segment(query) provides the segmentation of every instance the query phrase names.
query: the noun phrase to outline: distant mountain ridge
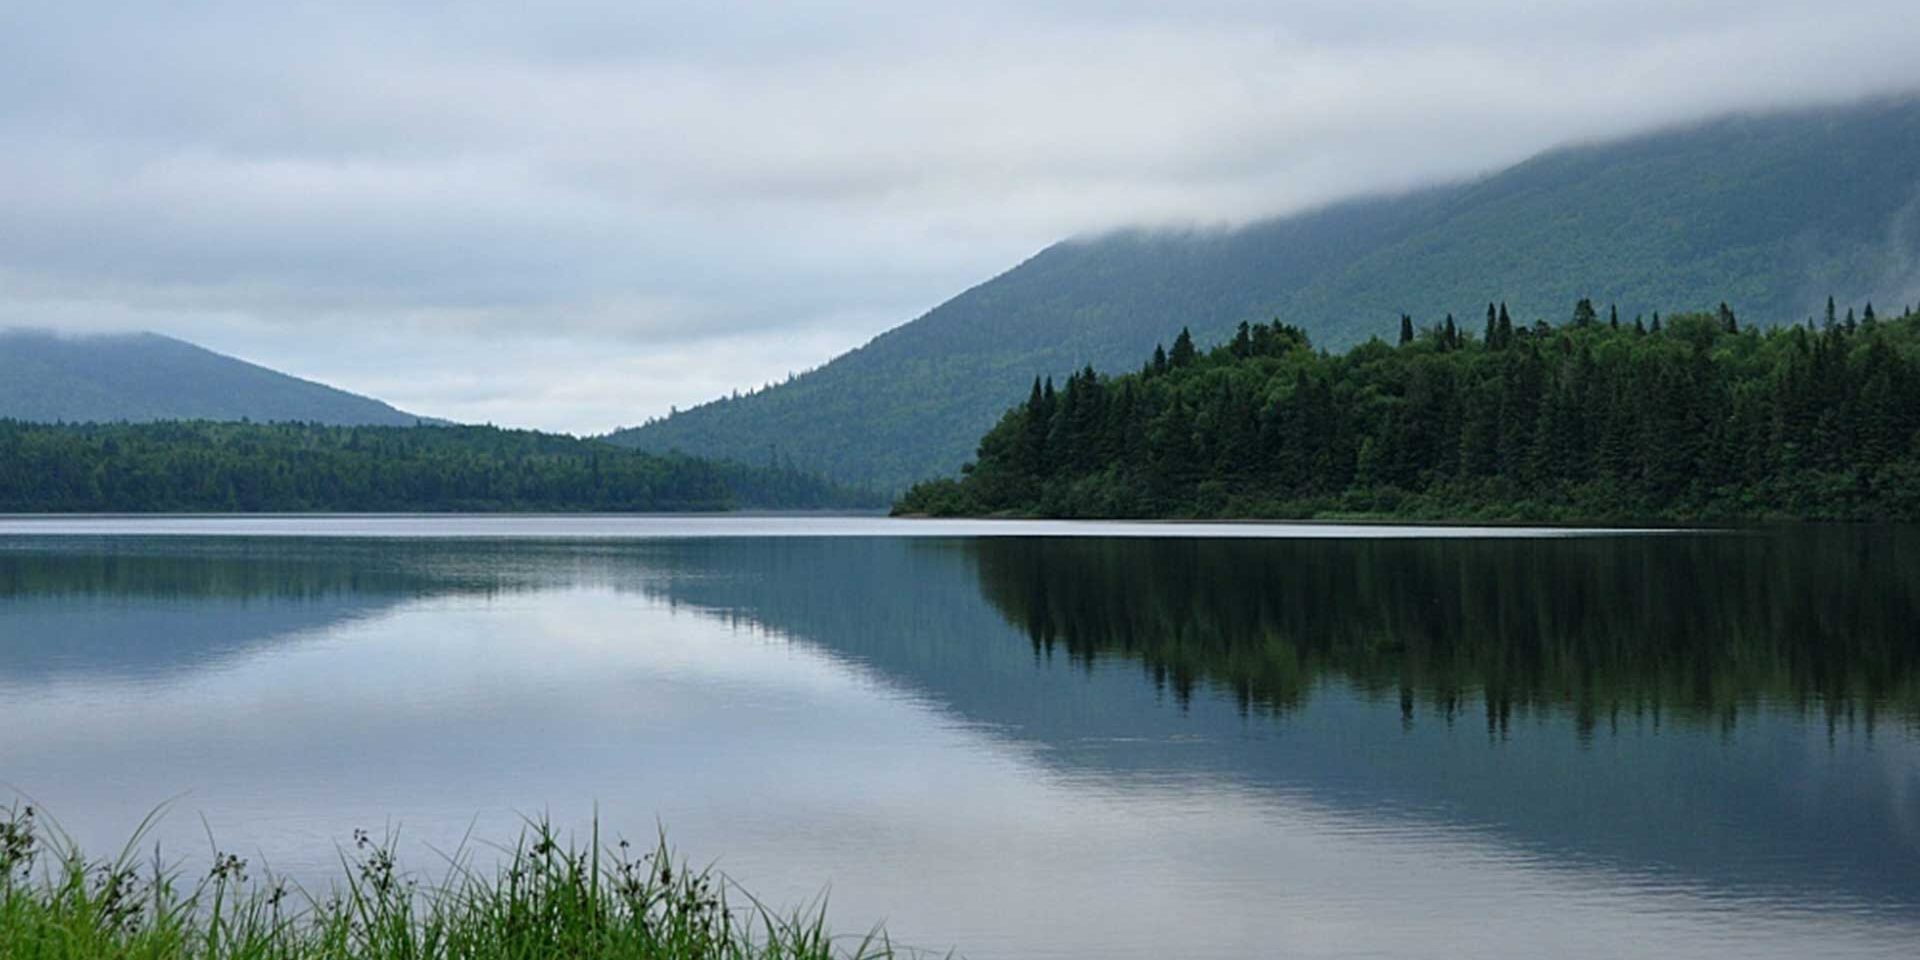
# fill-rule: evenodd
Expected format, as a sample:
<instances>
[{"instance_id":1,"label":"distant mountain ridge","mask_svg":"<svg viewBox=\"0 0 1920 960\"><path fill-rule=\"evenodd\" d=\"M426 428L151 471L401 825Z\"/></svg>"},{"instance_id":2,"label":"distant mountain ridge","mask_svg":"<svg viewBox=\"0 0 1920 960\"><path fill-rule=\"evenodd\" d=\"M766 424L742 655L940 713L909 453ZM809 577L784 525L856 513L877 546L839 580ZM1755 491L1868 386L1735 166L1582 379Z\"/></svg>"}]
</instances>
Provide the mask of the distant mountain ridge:
<instances>
[{"instance_id":1,"label":"distant mountain ridge","mask_svg":"<svg viewBox=\"0 0 1920 960\"><path fill-rule=\"evenodd\" d=\"M295 421L346 426L407 426L436 421L397 409L383 402L296 377L154 333L67 335L41 330L0 330L0 418L39 422L93 422L191 420L278 422Z\"/></svg>"},{"instance_id":2,"label":"distant mountain ridge","mask_svg":"<svg viewBox=\"0 0 1920 960\"><path fill-rule=\"evenodd\" d=\"M770 447L836 479L897 489L916 479L950 473L971 456L976 439L1042 375L1059 377L1088 363L1106 372L1133 369L1155 346L1189 325L1203 345L1220 340L1241 321L1283 320L1306 329L1318 344L1337 349L1392 332L1402 311L1432 324L1448 311L1475 330L1490 298L1506 301L1519 320L1564 319L1578 297L1617 304L1624 315L1711 308L1726 299L1750 322L1796 321L1816 312L1828 296L1892 306L1920 294L1920 99L1900 96L1843 107L1736 116L1614 141L1559 148L1476 181L1348 202L1227 231L1131 231L1061 243L814 371L764 391L709 403L612 436L614 441L652 450L738 458L764 457Z\"/></svg>"}]
</instances>

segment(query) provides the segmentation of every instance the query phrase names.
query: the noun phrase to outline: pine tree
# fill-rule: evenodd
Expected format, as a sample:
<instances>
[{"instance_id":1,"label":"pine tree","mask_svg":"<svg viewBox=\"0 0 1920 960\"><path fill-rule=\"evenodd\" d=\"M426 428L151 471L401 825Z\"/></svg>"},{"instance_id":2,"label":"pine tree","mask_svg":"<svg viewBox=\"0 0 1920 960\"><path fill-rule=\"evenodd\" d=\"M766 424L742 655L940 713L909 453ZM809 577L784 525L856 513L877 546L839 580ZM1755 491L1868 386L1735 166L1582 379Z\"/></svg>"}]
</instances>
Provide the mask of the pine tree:
<instances>
[{"instance_id":1,"label":"pine tree","mask_svg":"<svg viewBox=\"0 0 1920 960\"><path fill-rule=\"evenodd\" d=\"M1037 477L1045 471L1047 457L1046 444L1049 422L1051 418L1050 395L1044 390L1040 379L1035 377L1027 405L1027 415L1019 453L1020 460L1015 466L1016 472L1026 478Z\"/></svg>"},{"instance_id":2,"label":"pine tree","mask_svg":"<svg viewBox=\"0 0 1920 960\"><path fill-rule=\"evenodd\" d=\"M1833 297L1830 295L1827 299L1825 311L1825 328L1829 330L1833 329L1836 324L1836 305Z\"/></svg>"},{"instance_id":3,"label":"pine tree","mask_svg":"<svg viewBox=\"0 0 1920 960\"><path fill-rule=\"evenodd\" d=\"M1403 312L1400 317L1399 344L1404 346L1413 342L1414 338L1414 331L1412 318Z\"/></svg>"},{"instance_id":4,"label":"pine tree","mask_svg":"<svg viewBox=\"0 0 1920 960\"><path fill-rule=\"evenodd\" d=\"M1447 350L1457 349L1459 345L1459 333L1452 314L1448 313L1445 317L1443 325L1443 345Z\"/></svg>"},{"instance_id":5,"label":"pine tree","mask_svg":"<svg viewBox=\"0 0 1920 960\"><path fill-rule=\"evenodd\" d=\"M1738 324L1734 313L1726 302L1722 301L1719 305L1717 315L1722 331L1728 334L1738 334Z\"/></svg>"},{"instance_id":6,"label":"pine tree","mask_svg":"<svg viewBox=\"0 0 1920 960\"><path fill-rule=\"evenodd\" d=\"M1497 333L1498 329L1496 311L1494 304L1490 302L1487 307L1486 325L1482 343L1489 348L1497 348Z\"/></svg>"},{"instance_id":7,"label":"pine tree","mask_svg":"<svg viewBox=\"0 0 1920 960\"><path fill-rule=\"evenodd\" d=\"M1169 362L1167 353L1162 345L1157 344L1150 362L1152 371L1157 374L1163 374L1168 370Z\"/></svg>"},{"instance_id":8,"label":"pine tree","mask_svg":"<svg viewBox=\"0 0 1920 960\"><path fill-rule=\"evenodd\" d=\"M1587 327L1596 322L1597 316L1594 306L1589 298L1581 298L1575 305L1572 322L1575 327Z\"/></svg>"},{"instance_id":9,"label":"pine tree","mask_svg":"<svg viewBox=\"0 0 1920 960\"><path fill-rule=\"evenodd\" d=\"M1504 349L1512 344L1514 333L1511 318L1506 304L1501 301L1498 311L1498 330L1499 348Z\"/></svg>"},{"instance_id":10,"label":"pine tree","mask_svg":"<svg viewBox=\"0 0 1920 960\"><path fill-rule=\"evenodd\" d=\"M1498 465L1499 400L1496 394L1483 383L1469 399L1463 410L1459 431L1458 470L1462 476L1470 478L1484 477L1493 473Z\"/></svg>"},{"instance_id":11,"label":"pine tree","mask_svg":"<svg viewBox=\"0 0 1920 960\"><path fill-rule=\"evenodd\" d=\"M1196 357L1196 351L1190 331L1184 326L1176 339L1169 357L1170 366L1177 368L1189 366Z\"/></svg>"},{"instance_id":12,"label":"pine tree","mask_svg":"<svg viewBox=\"0 0 1920 960\"><path fill-rule=\"evenodd\" d=\"M1364 490L1371 490L1380 482L1381 466L1386 457L1380 451L1380 444L1373 435L1361 439L1355 462L1354 481L1355 485Z\"/></svg>"},{"instance_id":13,"label":"pine tree","mask_svg":"<svg viewBox=\"0 0 1920 960\"><path fill-rule=\"evenodd\" d=\"M1610 304L1609 309L1609 325L1611 329L1618 330L1620 327L1619 313L1615 304Z\"/></svg>"}]
</instances>

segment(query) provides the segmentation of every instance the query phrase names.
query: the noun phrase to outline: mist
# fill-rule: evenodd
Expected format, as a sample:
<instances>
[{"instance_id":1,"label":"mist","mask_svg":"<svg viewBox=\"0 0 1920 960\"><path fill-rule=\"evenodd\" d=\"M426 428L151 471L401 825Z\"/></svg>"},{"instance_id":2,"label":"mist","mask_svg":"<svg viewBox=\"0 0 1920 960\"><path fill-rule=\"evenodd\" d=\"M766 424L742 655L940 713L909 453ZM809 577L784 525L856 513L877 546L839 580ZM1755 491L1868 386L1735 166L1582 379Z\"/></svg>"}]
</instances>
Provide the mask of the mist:
<instances>
[{"instance_id":1,"label":"mist","mask_svg":"<svg viewBox=\"0 0 1920 960\"><path fill-rule=\"evenodd\" d=\"M1197 3L1172 14L1149 4L828 4L801 10L746 4L471 5L430 11L370 4L318 12L219 2L186 9L147 3L39 5L0 16L0 322L68 331L155 330L437 417L599 433L814 366L1063 238L1134 225L1221 228L1346 197L1474 176L1551 147L1740 111L1834 102L1920 86L1914 19L1907 3L1554 3Z\"/></svg>"}]
</instances>

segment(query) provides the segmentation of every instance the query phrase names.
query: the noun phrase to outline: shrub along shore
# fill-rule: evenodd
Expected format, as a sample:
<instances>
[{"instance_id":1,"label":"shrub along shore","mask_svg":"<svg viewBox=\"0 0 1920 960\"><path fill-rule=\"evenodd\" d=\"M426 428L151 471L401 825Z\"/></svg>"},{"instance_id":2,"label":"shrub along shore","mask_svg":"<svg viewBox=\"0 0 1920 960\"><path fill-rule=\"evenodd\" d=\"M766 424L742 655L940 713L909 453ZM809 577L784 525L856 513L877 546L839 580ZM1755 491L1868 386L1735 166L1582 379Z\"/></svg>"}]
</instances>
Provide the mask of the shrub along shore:
<instances>
[{"instance_id":1,"label":"shrub along shore","mask_svg":"<svg viewBox=\"0 0 1920 960\"><path fill-rule=\"evenodd\" d=\"M799 960L893 957L897 953L880 930L851 940L830 937L824 921L824 899L787 914L770 909L711 870L696 870L675 859L663 840L638 853L625 839L603 846L597 825L585 846L561 838L546 821L533 821L490 871L477 868L467 850L449 856L436 883L401 870L393 842L359 832L341 853L341 876L319 894L268 876L255 876L245 859L217 852L208 872L190 878L155 854L142 856L151 816L116 858L92 860L28 806L0 809L0 957L4 960L93 960L100 957L181 960L484 960L488 958L611 958L615 960Z\"/></svg>"}]
</instances>

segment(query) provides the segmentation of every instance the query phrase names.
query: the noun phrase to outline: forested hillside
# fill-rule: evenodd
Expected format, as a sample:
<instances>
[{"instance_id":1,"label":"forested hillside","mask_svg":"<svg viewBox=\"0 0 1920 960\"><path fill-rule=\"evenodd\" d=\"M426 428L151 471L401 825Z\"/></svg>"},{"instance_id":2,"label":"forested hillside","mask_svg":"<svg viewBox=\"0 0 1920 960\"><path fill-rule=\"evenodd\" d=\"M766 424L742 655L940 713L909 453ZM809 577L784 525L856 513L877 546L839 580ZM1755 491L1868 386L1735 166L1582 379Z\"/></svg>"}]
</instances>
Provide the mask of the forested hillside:
<instances>
[{"instance_id":1,"label":"forested hillside","mask_svg":"<svg viewBox=\"0 0 1920 960\"><path fill-rule=\"evenodd\" d=\"M313 511L684 511L750 507L790 509L875 506L875 496L838 487L789 466L756 467L639 452L591 440L489 427L345 427L303 424L165 422L145 424L51 425L0 420L0 512Z\"/></svg>"},{"instance_id":2,"label":"forested hillside","mask_svg":"<svg viewBox=\"0 0 1920 960\"><path fill-rule=\"evenodd\" d=\"M0 330L0 417L39 422L99 422L206 419L410 426L423 419L369 398L291 376L171 338L153 334L65 336L43 331Z\"/></svg>"},{"instance_id":3,"label":"forested hillside","mask_svg":"<svg viewBox=\"0 0 1920 960\"><path fill-rule=\"evenodd\" d=\"M1428 519L1526 519L1590 521L1765 519L1920 519L1920 315L1885 321L1872 309L1764 331L1742 323L1732 311L1624 321L1582 299L1565 325L1515 325L1506 310L1490 306L1478 336L1449 319L1422 332L1404 317L1397 347L1375 340L1339 355L1315 350L1302 330L1284 325L1244 325L1228 343L1201 354L1185 332L1133 374L1110 378L1086 368L1059 388L1041 383L979 443L979 460L959 479L917 485L896 505L897 512L944 514L1012 513L1062 517L1296 517L1361 514Z\"/></svg>"},{"instance_id":4,"label":"forested hillside","mask_svg":"<svg viewBox=\"0 0 1920 960\"><path fill-rule=\"evenodd\" d=\"M1818 311L1830 292L1852 300L1904 301L1920 290L1920 102L1904 98L1836 109L1737 117L1621 141L1556 150L1475 182L1347 203L1233 230L1125 233L1063 243L816 370L762 392L717 401L612 437L643 449L758 458L771 446L833 476L895 487L957 469L979 436L1037 375L1061 377L1090 363L1102 369L1125 367L1185 326L1205 343L1224 338L1241 322L1284 321L1334 349L1391 334L1403 311L1426 323L1476 313L1489 295L1505 300L1521 323L1559 314L1580 295L1618 304L1628 315L1660 309L1711 310L1724 299L1752 323L1795 323Z\"/></svg>"}]
</instances>

